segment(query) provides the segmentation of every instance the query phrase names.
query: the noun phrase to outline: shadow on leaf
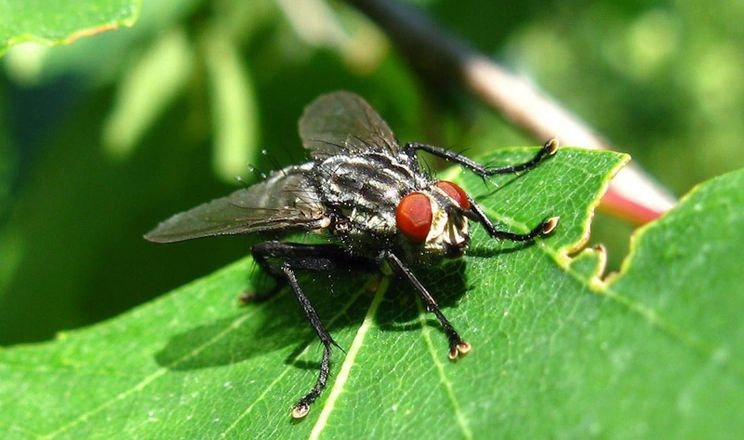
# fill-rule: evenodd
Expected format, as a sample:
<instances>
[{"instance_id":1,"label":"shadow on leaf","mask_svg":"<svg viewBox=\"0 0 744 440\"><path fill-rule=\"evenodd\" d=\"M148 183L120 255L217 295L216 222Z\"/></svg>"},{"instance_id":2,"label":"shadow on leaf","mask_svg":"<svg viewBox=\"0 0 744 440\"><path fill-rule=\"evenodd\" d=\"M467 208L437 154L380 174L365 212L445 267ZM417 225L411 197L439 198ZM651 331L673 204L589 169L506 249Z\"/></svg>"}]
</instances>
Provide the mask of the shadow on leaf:
<instances>
[{"instance_id":1,"label":"shadow on leaf","mask_svg":"<svg viewBox=\"0 0 744 440\"><path fill-rule=\"evenodd\" d=\"M286 364L296 364L295 358L308 344L316 340L315 335L289 289L285 287L273 299L240 307L245 311L206 325L199 326L172 337L163 349L154 356L159 365L174 370L189 370L234 364L296 344L298 348L285 360ZM353 276L347 271L335 274L306 274L299 279L306 294L311 300L317 312L331 333L336 329L362 321L371 296L365 299L364 291L359 294L368 277Z\"/></svg>"},{"instance_id":2,"label":"shadow on leaf","mask_svg":"<svg viewBox=\"0 0 744 440\"><path fill-rule=\"evenodd\" d=\"M172 337L163 349L154 356L158 364L169 369L183 371L228 365L241 362L294 345L295 349L286 357L284 363L300 368L317 369L319 363L297 360L308 344L316 343L316 337L289 289L285 287L277 296L267 301L246 306L242 313L236 313L207 325L201 325ZM330 333L347 326L359 326L363 320L373 296L369 282L380 275L373 272L340 271L330 274L305 274L300 278L302 286ZM377 323L383 331L414 332L421 330L420 310L414 288L404 280L394 279L376 316ZM434 297L445 314L466 291L463 260L451 260L434 266L418 265L413 267L414 272ZM441 331L441 327L434 317L427 315L426 325L431 325Z\"/></svg>"},{"instance_id":3,"label":"shadow on leaf","mask_svg":"<svg viewBox=\"0 0 744 440\"><path fill-rule=\"evenodd\" d=\"M156 354L155 358L159 365L175 370L190 370L232 364L285 347L309 335L309 331L303 331L299 315L291 313L268 313L261 313L260 322L247 324L245 314L239 313L227 318L221 319L211 324L200 326L172 337L164 348ZM283 293L272 302L284 304L293 299ZM273 308L268 303L250 306Z\"/></svg>"},{"instance_id":4,"label":"shadow on leaf","mask_svg":"<svg viewBox=\"0 0 744 440\"><path fill-rule=\"evenodd\" d=\"M465 260L460 259L445 261L434 266L418 265L412 268L417 277L434 298L442 311L447 316L447 309L452 308L465 293L468 289L465 277ZM395 278L392 282L384 300L378 311L377 322L382 330L399 332L406 331L420 331L422 324L419 319L420 309L417 303L418 294L413 287L405 280ZM426 325L430 325L443 332L439 323L430 313L426 315ZM452 323L457 327L456 323Z\"/></svg>"}]
</instances>

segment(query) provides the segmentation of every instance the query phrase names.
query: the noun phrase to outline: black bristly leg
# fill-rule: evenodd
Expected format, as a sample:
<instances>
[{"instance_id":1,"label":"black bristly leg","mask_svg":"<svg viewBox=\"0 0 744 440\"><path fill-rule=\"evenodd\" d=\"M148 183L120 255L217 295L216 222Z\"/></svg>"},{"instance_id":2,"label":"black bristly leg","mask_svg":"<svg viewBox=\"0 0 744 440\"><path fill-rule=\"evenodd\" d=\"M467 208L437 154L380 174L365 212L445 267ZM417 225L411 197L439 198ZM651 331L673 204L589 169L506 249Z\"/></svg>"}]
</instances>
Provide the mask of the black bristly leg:
<instances>
[{"instance_id":1,"label":"black bristly leg","mask_svg":"<svg viewBox=\"0 0 744 440\"><path fill-rule=\"evenodd\" d=\"M490 237L494 238L503 239L520 242L531 241L538 237L547 235L553 231L557 225L559 220L557 216L548 218L529 232L525 234L521 234L498 230L491 220L487 216L480 205L476 202L471 200L471 206L469 211L464 211L465 215L472 220L481 224L486 230Z\"/></svg>"},{"instance_id":2,"label":"black bristly leg","mask_svg":"<svg viewBox=\"0 0 744 440\"><path fill-rule=\"evenodd\" d=\"M258 293L252 292L243 293L239 298L240 303L247 304L253 302L264 302L274 297L283 288L286 278L279 265L271 264L270 259L292 259L292 267L296 269L314 271L330 271L336 267L335 261L347 257L342 249L335 245L329 244L321 244L313 245L275 241L268 241L255 244L251 251L255 262L268 274L277 281L277 285L267 292Z\"/></svg>"},{"instance_id":3,"label":"black bristly leg","mask_svg":"<svg viewBox=\"0 0 744 440\"><path fill-rule=\"evenodd\" d=\"M496 168L489 168L453 151L441 147L417 143L410 143L405 146L406 150L411 152L421 150L458 164L472 171L482 177L487 177L500 174L514 174L534 168L547 158L555 154L559 146L558 140L553 138L548 140L533 158L523 163L514 165ZM499 230L487 216L481 207L471 198L471 209L463 212L466 217L481 224L492 238L503 239L520 242L531 241L538 237L546 235L553 231L558 223L560 217L550 217L526 234L522 234Z\"/></svg>"},{"instance_id":4,"label":"black bristly leg","mask_svg":"<svg viewBox=\"0 0 744 440\"><path fill-rule=\"evenodd\" d=\"M272 264L271 259L286 261L291 261L294 269L323 272L335 269L339 260L344 260L343 268L349 267L346 261L351 260L352 266L358 266L363 260L351 259L342 247L334 244L306 244L275 241L267 241L253 245L252 252L254 259L261 268L271 275L283 279L283 273L280 265Z\"/></svg>"},{"instance_id":5,"label":"black bristly leg","mask_svg":"<svg viewBox=\"0 0 744 440\"><path fill-rule=\"evenodd\" d=\"M240 298L241 302L260 302L270 299L280 291L286 279L279 264L271 264L271 259L285 260L291 259L293 269L321 272L331 271L340 266L336 263L343 260L342 268L374 269L374 265L367 259L350 257L340 246L333 244L311 244L291 243L276 241L266 241L254 245L251 252L255 262L268 274L277 281L277 285L268 292L259 294L253 293L243 294Z\"/></svg>"},{"instance_id":6,"label":"black bristly leg","mask_svg":"<svg viewBox=\"0 0 744 440\"><path fill-rule=\"evenodd\" d=\"M281 269L295 294L306 316L319 338L323 346L323 354L320 366L318 377L315 384L312 389L295 404L292 410L292 417L296 419L302 418L309 412L310 406L319 396L325 387L330 373L330 365L331 345L337 345L323 325L311 303L302 291L298 283L294 272L288 263L284 263Z\"/></svg>"},{"instance_id":7,"label":"black bristly leg","mask_svg":"<svg viewBox=\"0 0 744 440\"><path fill-rule=\"evenodd\" d=\"M409 143L404 147L405 151L412 153L417 150L421 150L455 163L469 169L481 177L485 177L502 174L513 174L528 170L533 168L540 164L543 160L555 154L559 146L558 140L550 138L533 158L525 162L520 164L496 168L490 168L480 164L460 154L448 149L441 147L418 143Z\"/></svg>"},{"instance_id":8,"label":"black bristly leg","mask_svg":"<svg viewBox=\"0 0 744 440\"><path fill-rule=\"evenodd\" d=\"M311 404L319 397L326 385L330 372L330 365L331 345L338 346L323 324L311 303L302 290L297 280L295 270L303 270L321 272L331 271L338 267L338 262L343 262L343 267L358 265L367 265L368 261L351 257L339 246L331 244L322 244L314 245L270 241L256 244L252 249L252 253L256 262L268 273L277 279L288 283L295 295L304 313L321 342L323 346L323 355L320 366L318 379L312 389L295 404L292 410L292 417L297 418L303 418L308 412ZM277 260L275 265L271 260Z\"/></svg>"},{"instance_id":9,"label":"black bristly leg","mask_svg":"<svg viewBox=\"0 0 744 440\"><path fill-rule=\"evenodd\" d=\"M415 288L421 299L425 302L427 311L434 313L441 325L449 341L449 358L454 361L459 355L468 353L471 349L470 344L462 339L449 321L441 311L437 303L428 291L412 272L395 254L390 251L385 251L380 255L380 259L388 263L397 274L407 279L411 285Z\"/></svg>"}]
</instances>

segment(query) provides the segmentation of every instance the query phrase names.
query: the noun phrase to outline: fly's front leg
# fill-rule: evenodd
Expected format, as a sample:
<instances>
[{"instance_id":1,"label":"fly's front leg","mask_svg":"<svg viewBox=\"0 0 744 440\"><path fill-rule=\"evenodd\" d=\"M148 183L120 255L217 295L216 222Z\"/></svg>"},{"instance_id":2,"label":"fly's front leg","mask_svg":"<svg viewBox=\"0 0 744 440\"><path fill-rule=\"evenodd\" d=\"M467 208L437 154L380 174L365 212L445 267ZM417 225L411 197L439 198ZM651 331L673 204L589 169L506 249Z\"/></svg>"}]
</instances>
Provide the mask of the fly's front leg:
<instances>
[{"instance_id":1,"label":"fly's front leg","mask_svg":"<svg viewBox=\"0 0 744 440\"><path fill-rule=\"evenodd\" d=\"M537 166L546 159L555 154L559 147L558 139L549 139L534 157L523 163L504 167L490 168L480 164L460 154L445 148L423 144L413 143L405 145L406 150L411 152L421 150L456 163L472 171L482 177L487 177L502 174L513 174L529 170ZM554 230L558 223L559 217L549 217L526 234L515 233L507 231L499 230L487 216L481 207L473 200L469 198L471 206L469 210L464 211L464 215L470 219L479 223L483 226L491 237L495 238L521 242L530 241L550 233Z\"/></svg>"},{"instance_id":2,"label":"fly's front leg","mask_svg":"<svg viewBox=\"0 0 744 440\"><path fill-rule=\"evenodd\" d=\"M460 154L448 149L441 147L418 143L409 143L404 147L406 151L412 153L417 150L425 151L431 154L442 158L448 161L454 162L472 171L482 177L504 174L514 174L534 168L547 158L555 154L559 146L558 140L553 138L545 142L543 146L533 158L523 163L504 167L490 168L476 162Z\"/></svg>"},{"instance_id":3,"label":"fly's front leg","mask_svg":"<svg viewBox=\"0 0 744 440\"><path fill-rule=\"evenodd\" d=\"M471 200L470 210L465 211L465 215L472 220L481 224L486 230L489 235L493 238L503 239L520 242L531 241L539 237L547 235L551 233L558 224L559 220L558 216L548 218L534 228L529 232L525 234L514 233L497 229L496 227L477 202Z\"/></svg>"},{"instance_id":4,"label":"fly's front leg","mask_svg":"<svg viewBox=\"0 0 744 440\"><path fill-rule=\"evenodd\" d=\"M427 311L434 313L441 325L449 341L449 351L448 355L451 360L457 359L459 355L463 355L467 353L471 350L471 345L462 339L449 321L441 311L437 303L428 291L415 276L409 268L393 253L389 251L385 251L380 256L381 260L386 261L398 275L407 279L417 292L426 305Z\"/></svg>"},{"instance_id":5,"label":"fly's front leg","mask_svg":"<svg viewBox=\"0 0 744 440\"><path fill-rule=\"evenodd\" d=\"M321 342L323 346L323 356L320 364L319 375L313 388L294 405L291 413L293 418L302 418L309 412L310 406L320 395L325 387L330 373L330 358L332 345L338 346L323 324L314 308L298 283L295 271L299 270L318 271L323 272L335 269L338 261L348 257L339 246L331 245L311 245L270 241L255 245L252 250L252 254L259 265L278 280L288 283L295 295L304 313Z\"/></svg>"}]
</instances>

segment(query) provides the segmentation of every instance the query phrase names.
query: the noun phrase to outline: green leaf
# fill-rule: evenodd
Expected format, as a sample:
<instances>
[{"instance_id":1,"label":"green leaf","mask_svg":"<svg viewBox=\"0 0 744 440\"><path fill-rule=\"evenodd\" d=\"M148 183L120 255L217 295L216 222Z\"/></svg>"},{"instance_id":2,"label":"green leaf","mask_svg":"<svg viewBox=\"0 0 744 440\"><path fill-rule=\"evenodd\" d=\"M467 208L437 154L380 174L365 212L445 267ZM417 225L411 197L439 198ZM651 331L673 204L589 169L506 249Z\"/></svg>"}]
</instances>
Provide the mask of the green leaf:
<instances>
[{"instance_id":1,"label":"green leaf","mask_svg":"<svg viewBox=\"0 0 744 440\"><path fill-rule=\"evenodd\" d=\"M27 41L32 41L48 44L65 44L74 41L80 37L95 34L123 26L131 26L137 18L141 5L140 0L100 0L88 1L62 0L51 2L35 0L19 1L5 0L0 2L0 54L4 53L10 46Z\"/></svg>"},{"instance_id":2,"label":"green leaf","mask_svg":"<svg viewBox=\"0 0 744 440\"><path fill-rule=\"evenodd\" d=\"M5 438L211 438L357 437L392 438L408 435L418 438L563 437L725 437L743 433L737 410L742 407L741 328L737 312L742 309L737 255L744 241L741 190L744 172L724 176L701 187L664 218L639 233L622 273L606 284L598 279L604 253L590 249L570 257L586 240L590 215L606 183L626 158L613 153L563 149L555 157L522 177L507 176L485 183L466 171L454 176L505 229L525 231L548 215L560 215L562 221L552 235L531 245L489 240L476 226L472 246L466 259L415 271L438 299L443 311L474 348L471 354L456 362L448 361L446 340L436 320L424 310L405 283L371 276L305 276L303 284L343 352L335 349L329 386L305 420L292 422L288 409L314 382L321 349L288 290L266 303L239 308L236 295L261 280L253 263L247 258L108 322L60 335L55 341L0 350L0 437ZM504 165L530 156L524 149L500 151L486 162Z\"/></svg>"}]
</instances>

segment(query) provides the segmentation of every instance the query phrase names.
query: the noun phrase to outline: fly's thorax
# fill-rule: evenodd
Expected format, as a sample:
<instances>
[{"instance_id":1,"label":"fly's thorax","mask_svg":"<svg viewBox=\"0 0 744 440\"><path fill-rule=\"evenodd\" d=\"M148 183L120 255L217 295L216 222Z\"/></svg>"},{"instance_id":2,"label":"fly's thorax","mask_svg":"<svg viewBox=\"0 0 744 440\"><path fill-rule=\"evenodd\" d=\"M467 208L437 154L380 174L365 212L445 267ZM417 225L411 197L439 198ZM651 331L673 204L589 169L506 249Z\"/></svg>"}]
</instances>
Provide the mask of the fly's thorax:
<instances>
[{"instance_id":1,"label":"fly's thorax","mask_svg":"<svg viewBox=\"0 0 744 440\"><path fill-rule=\"evenodd\" d=\"M366 154L346 155L336 155L326 158L316 166L315 179L323 200L330 210L345 218L343 226L337 230L338 234L382 236L394 237L397 232L395 211L402 197L414 190L428 185L431 179L419 172L409 156L404 154L394 155L371 152Z\"/></svg>"},{"instance_id":2,"label":"fly's thorax","mask_svg":"<svg viewBox=\"0 0 744 440\"><path fill-rule=\"evenodd\" d=\"M449 182L432 180L429 176L421 172L411 156L405 154L395 155L369 152L364 154L348 155L339 154L326 158L315 166L316 185L319 189L323 202L334 215L335 220L330 233L340 237L352 251L365 253L392 247L401 247L420 256L460 257L469 243L468 222L463 212L470 207L468 196L456 185Z\"/></svg>"}]
</instances>

